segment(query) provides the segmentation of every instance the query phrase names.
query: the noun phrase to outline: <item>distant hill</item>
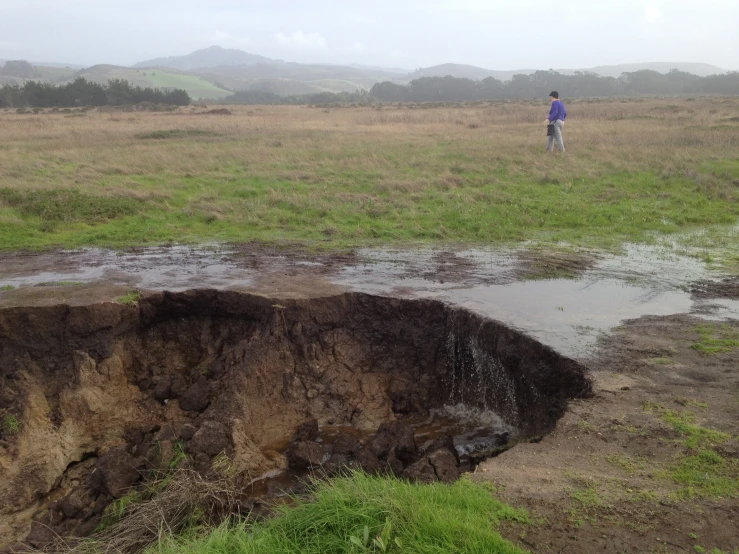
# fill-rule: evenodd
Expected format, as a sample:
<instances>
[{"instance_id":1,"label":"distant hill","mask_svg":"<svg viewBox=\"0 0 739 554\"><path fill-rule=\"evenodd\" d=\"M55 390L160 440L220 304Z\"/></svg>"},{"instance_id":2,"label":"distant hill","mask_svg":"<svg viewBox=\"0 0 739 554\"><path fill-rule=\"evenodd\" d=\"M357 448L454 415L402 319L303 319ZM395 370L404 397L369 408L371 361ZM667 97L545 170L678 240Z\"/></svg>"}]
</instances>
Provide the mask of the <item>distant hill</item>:
<instances>
[{"instance_id":1,"label":"distant hill","mask_svg":"<svg viewBox=\"0 0 739 554\"><path fill-rule=\"evenodd\" d=\"M408 83L412 80L424 77L451 76L459 78L466 78L474 80L481 80L490 77L500 80L510 80L516 74L532 74L535 70L528 69L504 71L496 70L491 70L469 65L461 64L448 63L426 68L419 69L407 75L405 79Z\"/></svg>"},{"instance_id":2,"label":"distant hill","mask_svg":"<svg viewBox=\"0 0 739 554\"><path fill-rule=\"evenodd\" d=\"M371 88L376 82L389 81L404 85L415 79L450 75L454 77L480 80L490 77L503 81L510 80L516 74L533 74L535 69L495 70L464 64L447 63L410 72L396 68L387 68L356 64L348 66L321 64L303 64L286 62L248 53L240 50L212 46L186 55L152 59L138 63L134 67L139 69L156 67L166 71L171 69L196 73L220 88L235 90L262 90L284 94L297 94L326 91L339 92ZM576 71L589 71L604 76L618 77L624 72L650 69L665 73L675 68L702 76L724 72L720 68L707 64L685 63L658 63L625 64L582 69L557 69L561 73L572 74Z\"/></svg>"},{"instance_id":3,"label":"distant hill","mask_svg":"<svg viewBox=\"0 0 739 554\"><path fill-rule=\"evenodd\" d=\"M60 69L67 69L78 70L83 69L87 66L79 64L62 63L52 62L31 62L35 65L40 67L44 67Z\"/></svg>"},{"instance_id":4,"label":"distant hill","mask_svg":"<svg viewBox=\"0 0 739 554\"><path fill-rule=\"evenodd\" d=\"M34 64L21 60L21 62L31 69L26 73L14 73L7 70L6 62L0 60L0 85L8 84L15 85L21 85L27 80L33 80L54 83L63 82L76 74L76 70L58 65L50 66Z\"/></svg>"},{"instance_id":5,"label":"distant hill","mask_svg":"<svg viewBox=\"0 0 739 554\"><path fill-rule=\"evenodd\" d=\"M350 67L362 70L368 70L379 71L387 73L395 73L405 75L411 72L406 69L399 68L376 66L353 63L348 67Z\"/></svg>"},{"instance_id":6,"label":"distant hill","mask_svg":"<svg viewBox=\"0 0 739 554\"><path fill-rule=\"evenodd\" d=\"M447 63L414 71L357 64L348 65L304 64L276 60L235 49L212 46L186 55L157 58L140 62L131 67L100 64L88 68L59 64L32 64L35 77L0 71L0 84L22 84L30 78L53 83L66 83L79 76L101 83L116 78L125 79L136 85L144 87L183 88L194 98L222 98L237 90L259 90L284 95L323 92L352 92L363 89L371 89L374 84L386 81L402 84L424 77L443 77L447 75L479 81L489 77L508 82L516 74L533 74L535 69L493 70L466 64ZM563 74L573 74L577 71L592 72L602 76L618 77L623 73L647 69L665 73L675 69L701 76L724 73L720 67L702 63L655 62L649 63L610 65L577 69L556 69ZM0 68L5 64L0 60Z\"/></svg>"},{"instance_id":7,"label":"distant hill","mask_svg":"<svg viewBox=\"0 0 739 554\"><path fill-rule=\"evenodd\" d=\"M251 65L235 65L215 67L205 70L200 74L208 80L234 90L265 90L281 94L302 94L316 92L352 92L363 89L370 89L375 83L387 80L397 80L402 77L395 73L380 70L362 69L354 67L326 65L311 65L294 63L260 64Z\"/></svg>"},{"instance_id":8,"label":"distant hill","mask_svg":"<svg viewBox=\"0 0 739 554\"><path fill-rule=\"evenodd\" d=\"M240 65L251 65L263 63L280 63L280 61L249 53L236 49L227 49L217 46L211 47L195 51L186 55L157 58L140 62L134 65L135 68L164 67L188 71L196 69L204 69L221 66Z\"/></svg>"},{"instance_id":9,"label":"distant hill","mask_svg":"<svg viewBox=\"0 0 739 554\"><path fill-rule=\"evenodd\" d=\"M648 63L626 64L597 66L586 70L604 76L619 77L622 73L643 70L652 70L661 73L668 73L670 70L675 69L703 77L710 75L725 73L727 71L713 65L702 63L664 62L652 62Z\"/></svg>"},{"instance_id":10,"label":"distant hill","mask_svg":"<svg viewBox=\"0 0 739 554\"><path fill-rule=\"evenodd\" d=\"M577 71L590 72L607 77L619 77L622 73L643 70L651 70L667 74L671 69L676 69L703 77L709 75L725 73L723 69L709 64L699 63L667 62L649 62L651 63L607 65L590 68L572 69L556 69L555 71L564 74L573 74ZM407 75L408 81L423 77L432 77L449 75L459 78L467 78L475 80L481 80L488 77L493 77L501 81L509 80L516 74L532 74L537 70L529 69L522 69L505 71L491 70L469 65L449 63L421 69Z\"/></svg>"}]
</instances>

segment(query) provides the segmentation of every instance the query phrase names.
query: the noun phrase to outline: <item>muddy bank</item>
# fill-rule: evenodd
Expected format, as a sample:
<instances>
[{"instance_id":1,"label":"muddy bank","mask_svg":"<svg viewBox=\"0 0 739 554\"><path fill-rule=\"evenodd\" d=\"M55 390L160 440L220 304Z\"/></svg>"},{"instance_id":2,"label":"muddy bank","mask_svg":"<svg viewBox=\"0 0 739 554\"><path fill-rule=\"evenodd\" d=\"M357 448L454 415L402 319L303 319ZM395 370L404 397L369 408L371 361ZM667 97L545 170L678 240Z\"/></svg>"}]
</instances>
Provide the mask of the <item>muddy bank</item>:
<instances>
[{"instance_id":1,"label":"muddy bank","mask_svg":"<svg viewBox=\"0 0 739 554\"><path fill-rule=\"evenodd\" d=\"M641 552L735 552L739 545L739 505L736 492L710 490L710 484L718 482L739 484L739 348L708 355L693 346L703 339L699 330L709 324L703 319L683 314L666 317L646 316L625 322L617 332L601 339L599 351L587 362L594 378L594 398L572 401L553 431L536 444L522 444L482 463L473 479L501 484L503 498L512 504L529 508L541 525L513 525L502 534L531 552L563 552L574 554ZM702 450L713 450L721 461L714 466L705 466L688 480L676 471ZM723 439L690 447L683 428L669 417L678 417L706 433L726 433ZM739 320L711 325L715 329L739 333Z\"/></svg>"},{"instance_id":2,"label":"muddy bank","mask_svg":"<svg viewBox=\"0 0 739 554\"><path fill-rule=\"evenodd\" d=\"M590 386L582 365L499 323L435 301L390 299L356 293L311 300L276 300L239 293L203 290L149 295L134 306L107 303L76 307L10 308L0 311L0 411L19 423L13 431L4 426L0 444L0 494L5 499L0 512L3 542L24 538L31 517L50 502L67 498L69 518L77 527L65 531L79 533L90 532L106 504L119 497L148 470L165 465L184 452L200 470L206 471L219 456L226 456L235 471L253 479L286 466L287 458L269 447L289 437L307 420L314 419L321 425L347 425L370 432L404 414L420 414L455 403L495 412L523 438L546 434L564 412L568 399L589 394ZM87 521L74 519L83 510Z\"/></svg>"}]
</instances>

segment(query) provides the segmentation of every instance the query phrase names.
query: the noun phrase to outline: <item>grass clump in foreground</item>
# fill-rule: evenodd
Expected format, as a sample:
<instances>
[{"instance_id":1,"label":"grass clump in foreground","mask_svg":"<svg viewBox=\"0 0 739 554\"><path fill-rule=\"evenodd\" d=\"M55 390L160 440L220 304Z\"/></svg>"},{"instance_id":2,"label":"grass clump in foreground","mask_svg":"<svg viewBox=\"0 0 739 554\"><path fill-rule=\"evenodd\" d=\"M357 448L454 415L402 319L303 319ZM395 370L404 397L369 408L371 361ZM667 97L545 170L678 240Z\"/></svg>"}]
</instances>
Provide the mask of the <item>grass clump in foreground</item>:
<instances>
[{"instance_id":1,"label":"grass clump in foreground","mask_svg":"<svg viewBox=\"0 0 739 554\"><path fill-rule=\"evenodd\" d=\"M670 425L683 438L680 442L687 448L687 452L678 456L675 462L666 471L663 475L680 486L676 494L679 499L735 497L739 492L739 460L725 456L716 451L716 447L730 440L729 434L700 426L695 424L695 413L688 411L670 410L659 404L646 403L644 408L647 413L657 413L664 422Z\"/></svg>"},{"instance_id":2,"label":"grass clump in foreground","mask_svg":"<svg viewBox=\"0 0 739 554\"><path fill-rule=\"evenodd\" d=\"M712 450L702 450L698 454L681 458L678 463L670 468L669 472L671 479L682 486L677 496L684 498L719 498L734 497L739 491L739 463L736 459L726 458Z\"/></svg>"},{"instance_id":3,"label":"grass clump in foreground","mask_svg":"<svg viewBox=\"0 0 739 554\"><path fill-rule=\"evenodd\" d=\"M735 331L729 326L725 324L719 325L711 325L707 324L698 326L696 329L700 336L700 340L692 345L693 349L705 355L712 355L729 352L733 350L739 349L739 332Z\"/></svg>"},{"instance_id":4,"label":"grass clump in foreground","mask_svg":"<svg viewBox=\"0 0 739 554\"><path fill-rule=\"evenodd\" d=\"M525 552L501 537L496 528L501 520L527 521L527 514L495 499L490 489L464 478L451 485L437 484L413 484L393 478L371 477L359 471L347 476L316 484L310 499L277 508L277 516L263 523L224 524L213 530L194 530L181 536L166 538L148 550L149 554L196 553L200 554L247 553L314 554L381 552L425 553L482 553L519 554Z\"/></svg>"}]
</instances>

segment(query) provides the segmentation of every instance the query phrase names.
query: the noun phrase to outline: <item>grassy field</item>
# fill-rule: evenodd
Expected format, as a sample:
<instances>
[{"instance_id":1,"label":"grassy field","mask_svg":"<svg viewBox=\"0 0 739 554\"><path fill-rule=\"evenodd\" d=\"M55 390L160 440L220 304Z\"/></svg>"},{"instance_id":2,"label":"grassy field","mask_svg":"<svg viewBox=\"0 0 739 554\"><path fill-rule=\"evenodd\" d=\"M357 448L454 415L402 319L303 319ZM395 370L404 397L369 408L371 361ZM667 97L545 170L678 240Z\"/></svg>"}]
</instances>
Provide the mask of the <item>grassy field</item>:
<instances>
[{"instance_id":1,"label":"grassy field","mask_svg":"<svg viewBox=\"0 0 739 554\"><path fill-rule=\"evenodd\" d=\"M3 248L99 245L120 247L132 245L213 241L297 242L313 247L341 248L360 245L427 242L499 244L527 241L548 244L562 241L584 247L613 248L625 241L654 241L657 235L699 230L700 246L735 257L739 191L739 99L733 98L571 101L565 135L567 154L546 155L544 120L548 106L543 102L519 102L447 107L414 106L328 109L312 107L234 107L232 116L195 115L189 107L174 113L87 113L26 115L0 112L0 234Z\"/></svg>"}]
</instances>

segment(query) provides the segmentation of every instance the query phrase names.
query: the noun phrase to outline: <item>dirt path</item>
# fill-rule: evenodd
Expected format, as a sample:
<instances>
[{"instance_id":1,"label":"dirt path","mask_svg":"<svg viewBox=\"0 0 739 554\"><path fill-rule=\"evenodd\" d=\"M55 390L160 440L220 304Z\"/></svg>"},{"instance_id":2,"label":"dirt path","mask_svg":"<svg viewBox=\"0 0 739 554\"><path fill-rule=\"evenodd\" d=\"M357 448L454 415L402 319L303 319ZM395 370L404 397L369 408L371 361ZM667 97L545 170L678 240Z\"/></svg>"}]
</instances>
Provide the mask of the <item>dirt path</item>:
<instances>
[{"instance_id":1,"label":"dirt path","mask_svg":"<svg viewBox=\"0 0 739 554\"><path fill-rule=\"evenodd\" d=\"M739 545L739 502L726 494L737 489L739 471L739 349L707 356L691 346L705 341L696 329L714 328L716 334L739 336L739 322L715 328L694 317L681 315L666 317L645 317L627 322L609 338L602 340L601 349L591 363L596 386L596 398L574 401L554 432L537 443L522 444L483 464L473 478L500 484L502 496L514 504L530 508L536 524L508 527L505 535L533 552L593 553L654 552L735 552ZM691 475L692 486L675 480L688 477L686 469L698 452L717 452L716 464L711 457ZM713 436L704 429L720 431L728 436Z\"/></svg>"}]
</instances>

